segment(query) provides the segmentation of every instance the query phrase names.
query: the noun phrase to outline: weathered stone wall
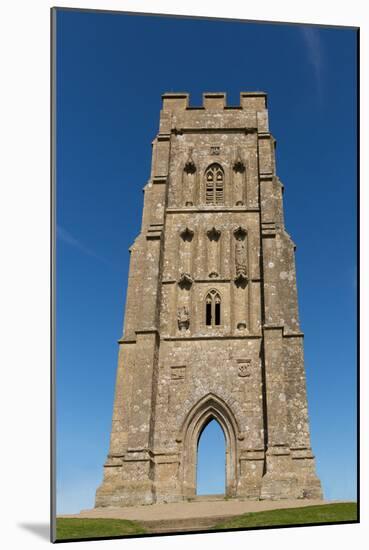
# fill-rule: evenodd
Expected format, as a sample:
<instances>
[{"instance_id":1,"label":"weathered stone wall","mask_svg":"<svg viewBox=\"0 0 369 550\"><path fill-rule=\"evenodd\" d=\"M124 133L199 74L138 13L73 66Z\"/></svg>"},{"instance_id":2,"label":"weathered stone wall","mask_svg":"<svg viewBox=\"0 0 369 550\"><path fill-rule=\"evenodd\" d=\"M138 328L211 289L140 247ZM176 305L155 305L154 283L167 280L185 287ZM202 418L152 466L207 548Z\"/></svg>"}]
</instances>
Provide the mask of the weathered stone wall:
<instances>
[{"instance_id":1,"label":"weathered stone wall","mask_svg":"<svg viewBox=\"0 0 369 550\"><path fill-rule=\"evenodd\" d=\"M197 441L207 423L215 418L223 429L226 441L226 492L228 496L248 498L316 498L322 494L310 446L303 355L303 337L299 325L293 243L284 227L282 185L275 172L275 141L269 132L266 94L242 92L239 107L227 107L225 94L204 94L203 107L188 107L188 94L164 94L159 133L153 142L151 175L146 186L141 233L132 245L124 328L120 345L110 450L104 470L104 481L97 491L96 506L139 504L182 500L196 495Z\"/></svg>"}]
</instances>

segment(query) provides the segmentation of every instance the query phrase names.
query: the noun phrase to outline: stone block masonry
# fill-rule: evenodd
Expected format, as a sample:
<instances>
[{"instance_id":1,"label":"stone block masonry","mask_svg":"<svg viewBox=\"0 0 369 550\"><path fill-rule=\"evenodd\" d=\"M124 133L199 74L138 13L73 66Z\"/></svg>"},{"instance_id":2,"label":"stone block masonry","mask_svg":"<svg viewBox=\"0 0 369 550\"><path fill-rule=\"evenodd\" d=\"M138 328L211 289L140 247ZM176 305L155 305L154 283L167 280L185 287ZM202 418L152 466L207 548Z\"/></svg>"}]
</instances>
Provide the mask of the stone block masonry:
<instances>
[{"instance_id":1,"label":"stone block masonry","mask_svg":"<svg viewBox=\"0 0 369 550\"><path fill-rule=\"evenodd\" d=\"M119 354L110 447L104 470L104 479L96 494L96 507L122 506L183 501L196 496L197 444L202 431L213 418L223 428L226 444L226 496L245 499L321 499L322 493L310 444L303 352L303 337L299 323L293 243L284 226L282 185L276 174L275 140L269 131L266 93L242 91L238 108L226 106L226 93L204 93L202 107L190 107L188 93L168 93L163 95L159 131L153 142L151 175L144 189L144 204L141 231L130 249L131 256L123 335L119 342Z\"/></svg>"}]
</instances>

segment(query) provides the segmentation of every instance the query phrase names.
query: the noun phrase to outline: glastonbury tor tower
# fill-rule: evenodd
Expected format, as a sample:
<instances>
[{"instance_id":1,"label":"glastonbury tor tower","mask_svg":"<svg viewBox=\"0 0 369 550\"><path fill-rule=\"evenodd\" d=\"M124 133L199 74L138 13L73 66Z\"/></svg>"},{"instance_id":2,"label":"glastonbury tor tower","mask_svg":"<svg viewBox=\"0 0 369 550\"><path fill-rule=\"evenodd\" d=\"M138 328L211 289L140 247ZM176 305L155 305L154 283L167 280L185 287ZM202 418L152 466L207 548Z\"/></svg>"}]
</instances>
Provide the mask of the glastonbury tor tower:
<instances>
[{"instance_id":1,"label":"glastonbury tor tower","mask_svg":"<svg viewBox=\"0 0 369 550\"><path fill-rule=\"evenodd\" d=\"M204 93L202 107L190 107L188 93L167 93L163 95L159 132L153 141L151 175L144 189L144 202L141 232L132 244L123 337L119 340L119 354L110 448L104 468L104 479L96 494L96 507L133 505L186 500L196 496L197 447L200 435L209 422L215 418L223 430L226 444L226 496L248 499L322 498L322 493L310 444L303 351L303 336L299 324L294 257L295 246L285 229L282 203L283 187L275 169L275 140L269 131L266 93L241 92L239 106L226 106L226 93Z\"/></svg>"}]
</instances>

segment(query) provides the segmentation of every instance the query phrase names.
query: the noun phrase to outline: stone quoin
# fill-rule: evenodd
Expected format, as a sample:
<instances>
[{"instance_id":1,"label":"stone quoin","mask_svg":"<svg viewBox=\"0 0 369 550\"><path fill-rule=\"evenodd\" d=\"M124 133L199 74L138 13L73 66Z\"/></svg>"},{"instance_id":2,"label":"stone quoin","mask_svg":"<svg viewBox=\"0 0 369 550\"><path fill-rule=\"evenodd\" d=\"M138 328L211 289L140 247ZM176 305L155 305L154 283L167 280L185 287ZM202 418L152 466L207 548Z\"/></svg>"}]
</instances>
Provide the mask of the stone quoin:
<instances>
[{"instance_id":1,"label":"stone quoin","mask_svg":"<svg viewBox=\"0 0 369 550\"><path fill-rule=\"evenodd\" d=\"M144 189L144 205L141 231L130 249L130 264L123 336L119 341L119 354L110 447L104 470L104 479L96 494L96 507L133 505L180 501L196 497L197 444L202 431L212 419L218 421L224 433L226 445L226 496L247 499L321 499L322 493L310 444L303 350L303 337L299 323L294 256L295 245L285 229L282 203L283 187L275 169L275 141L268 127L267 95L262 92L241 92L239 107L226 106L226 93L204 93L202 107L190 107L188 93L167 93L163 95L159 132L153 142L151 175Z\"/></svg>"}]
</instances>

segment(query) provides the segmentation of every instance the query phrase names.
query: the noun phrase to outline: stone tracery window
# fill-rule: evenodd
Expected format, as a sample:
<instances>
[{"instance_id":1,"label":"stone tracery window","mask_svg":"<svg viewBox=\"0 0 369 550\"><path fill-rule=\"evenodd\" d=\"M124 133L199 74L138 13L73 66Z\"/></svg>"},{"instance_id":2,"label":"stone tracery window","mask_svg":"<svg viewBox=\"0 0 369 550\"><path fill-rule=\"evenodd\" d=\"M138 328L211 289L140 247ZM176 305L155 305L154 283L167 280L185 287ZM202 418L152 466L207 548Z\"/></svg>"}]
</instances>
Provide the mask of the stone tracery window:
<instances>
[{"instance_id":1,"label":"stone tracery window","mask_svg":"<svg viewBox=\"0 0 369 550\"><path fill-rule=\"evenodd\" d=\"M212 290L208 292L205 301L205 315L206 325L214 327L215 326L219 326L221 323L221 298L219 294L216 290Z\"/></svg>"},{"instance_id":2,"label":"stone tracery window","mask_svg":"<svg viewBox=\"0 0 369 550\"><path fill-rule=\"evenodd\" d=\"M215 163L208 167L205 173L206 195L206 204L223 204L224 200L224 172L222 168L219 164Z\"/></svg>"}]
</instances>

